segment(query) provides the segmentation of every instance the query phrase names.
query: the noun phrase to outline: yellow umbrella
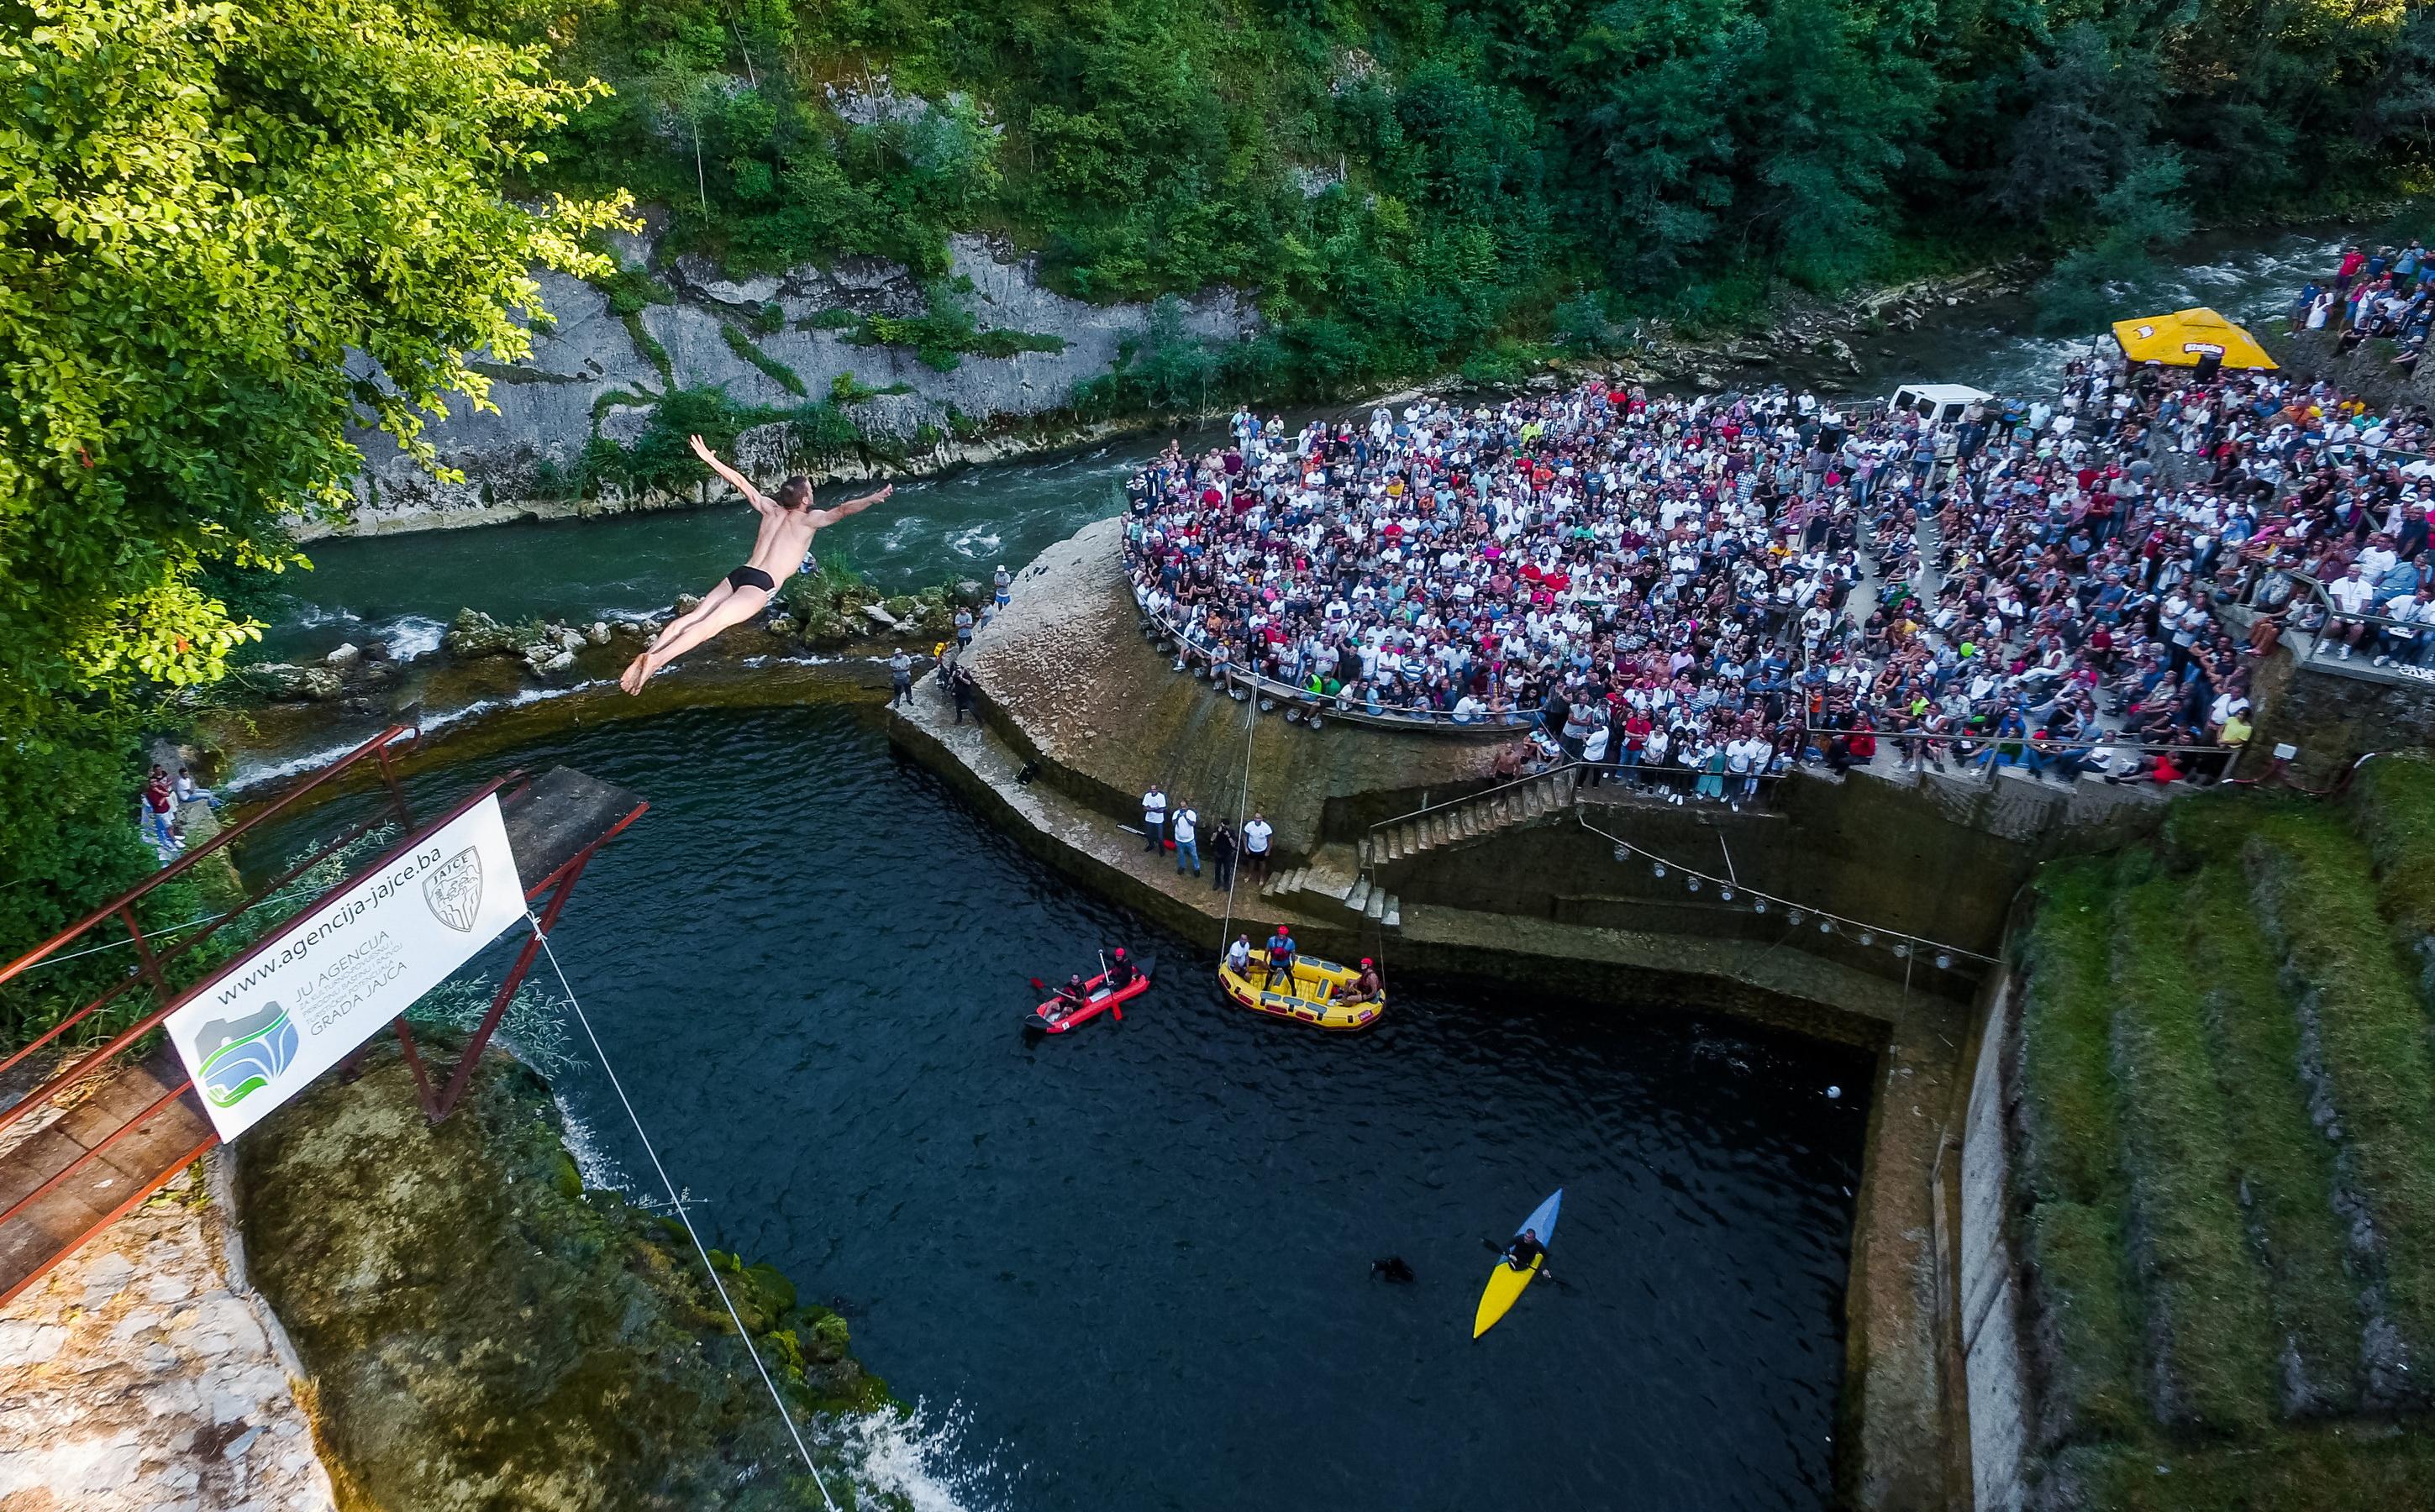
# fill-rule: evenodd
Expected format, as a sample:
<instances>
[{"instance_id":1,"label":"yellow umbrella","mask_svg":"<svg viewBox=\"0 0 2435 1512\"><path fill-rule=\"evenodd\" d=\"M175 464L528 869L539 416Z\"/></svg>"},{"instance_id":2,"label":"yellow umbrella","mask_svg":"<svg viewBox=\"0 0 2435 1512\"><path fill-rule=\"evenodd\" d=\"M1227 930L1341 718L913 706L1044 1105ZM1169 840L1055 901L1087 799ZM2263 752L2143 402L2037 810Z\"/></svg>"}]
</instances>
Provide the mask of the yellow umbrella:
<instances>
[{"instance_id":1,"label":"yellow umbrella","mask_svg":"<svg viewBox=\"0 0 2435 1512\"><path fill-rule=\"evenodd\" d=\"M2205 355L2219 356L2224 368L2246 369L2275 369L2278 366L2248 332L2209 308L2196 307L2168 314L2116 321L2112 329L2125 354L2133 362L2152 361L2170 366L2196 366Z\"/></svg>"}]
</instances>

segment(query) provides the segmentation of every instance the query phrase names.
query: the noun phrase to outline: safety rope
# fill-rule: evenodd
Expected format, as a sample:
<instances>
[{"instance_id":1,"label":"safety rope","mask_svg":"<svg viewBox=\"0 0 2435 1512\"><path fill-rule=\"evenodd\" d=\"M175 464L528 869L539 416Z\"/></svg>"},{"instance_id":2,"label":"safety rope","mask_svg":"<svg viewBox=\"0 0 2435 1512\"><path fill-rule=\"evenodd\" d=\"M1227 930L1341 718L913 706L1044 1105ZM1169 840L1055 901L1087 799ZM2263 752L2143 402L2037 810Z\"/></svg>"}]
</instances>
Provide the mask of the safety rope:
<instances>
[{"instance_id":1,"label":"safety rope","mask_svg":"<svg viewBox=\"0 0 2435 1512\"><path fill-rule=\"evenodd\" d=\"M838 1504L828 1491L806 1443L758 1351L702 1241L690 1219L683 1196L669 1176L595 1033L538 918L527 914L568 1001L668 1194L668 1201L692 1242L794 1444L830 1512L836 1512Z\"/></svg>"},{"instance_id":2,"label":"safety rope","mask_svg":"<svg viewBox=\"0 0 2435 1512\"><path fill-rule=\"evenodd\" d=\"M1259 692L1255 679L1245 701L1246 720L1243 764L1238 792L1237 814L1234 828L1235 858L1229 868L1225 919L1217 953L1222 962L1229 947L1235 893L1239 873L1249 854L1245 847L1243 830L1248 810L1248 793Z\"/></svg>"}]
</instances>

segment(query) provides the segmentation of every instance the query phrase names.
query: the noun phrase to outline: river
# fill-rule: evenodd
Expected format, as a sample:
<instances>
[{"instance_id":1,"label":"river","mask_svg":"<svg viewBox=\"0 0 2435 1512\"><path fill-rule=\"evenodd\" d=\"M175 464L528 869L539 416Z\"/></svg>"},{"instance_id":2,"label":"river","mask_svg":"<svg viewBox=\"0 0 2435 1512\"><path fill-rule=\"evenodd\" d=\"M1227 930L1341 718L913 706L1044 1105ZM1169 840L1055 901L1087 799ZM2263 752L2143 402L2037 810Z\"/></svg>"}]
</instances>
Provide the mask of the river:
<instances>
[{"instance_id":1,"label":"river","mask_svg":"<svg viewBox=\"0 0 2435 1512\"><path fill-rule=\"evenodd\" d=\"M554 940L619 1074L717 1245L773 1262L850 1317L858 1355L923 1415L912 1430L865 1423L849 1433L865 1477L929 1507L1143 1512L1326 1506L1355 1512L1498 1505L1811 1509L1828 1504L1850 1228L1867 1116L1868 1056L1650 1005L1630 1012L1394 980L1391 1012L1375 1031L1341 1038L1247 1016L1218 995L1205 964L1212 943L1173 938L1063 882L888 747L871 709L834 706L684 713L589 728L417 780L425 808L501 767L566 762L648 797L652 810L594 862ZM1089 967L1095 945L1121 941L1161 959L1161 980L1124 1020L1027 1043L1028 978ZM1468 1326L1498 1240L1556 1185L1566 1188L1554 1272L1477 1344ZM579 1061L554 1077L597 1177L649 1171L599 1068ZM1393 1253L1418 1272L1407 1287L1371 1280L1371 1261Z\"/></svg>"},{"instance_id":2,"label":"river","mask_svg":"<svg viewBox=\"0 0 2435 1512\"><path fill-rule=\"evenodd\" d=\"M574 621L660 613L681 593L699 593L736 564L751 532L740 505L319 541L308 548L315 570L300 575L261 651L278 660L316 659L343 641L382 640L402 659L434 650L446 622L466 606L509 620L549 616ZM904 483L886 507L824 532L820 548L895 590L963 576L984 580L1000 562L1017 570L1043 548L1110 510L1123 477L1166 442L1163 432L1056 456L971 468L943 477ZM2032 310L2024 296L1936 311L1916 329L1855 342L1861 374L1830 374L1856 394L1881 396L1907 380L1966 383L2006 394L2052 390L2070 353L2087 349L2087 338L2024 335ZM2179 286L2161 295L2160 308L2205 301L2236 319L2276 314L2307 277L2332 262L2332 230L2214 234L2184 248ZM1738 375L1742 382L1768 381L1763 369Z\"/></svg>"}]
</instances>

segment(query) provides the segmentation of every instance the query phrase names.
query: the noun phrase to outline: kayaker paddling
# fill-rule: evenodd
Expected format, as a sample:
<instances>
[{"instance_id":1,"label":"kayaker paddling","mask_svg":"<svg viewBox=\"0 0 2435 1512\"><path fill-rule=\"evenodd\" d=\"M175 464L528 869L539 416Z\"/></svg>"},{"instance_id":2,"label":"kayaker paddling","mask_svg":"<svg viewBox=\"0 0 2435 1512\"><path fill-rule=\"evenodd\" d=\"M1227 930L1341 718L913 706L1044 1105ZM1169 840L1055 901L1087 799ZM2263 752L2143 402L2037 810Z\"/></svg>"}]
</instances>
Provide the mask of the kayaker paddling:
<instances>
[{"instance_id":1,"label":"kayaker paddling","mask_svg":"<svg viewBox=\"0 0 2435 1512\"><path fill-rule=\"evenodd\" d=\"M620 685L630 695L638 694L650 678L682 654L763 611L774 596L779 584L808 562L815 532L889 497L892 484L823 510L813 508L814 492L808 478L799 474L786 479L774 499L760 492L740 472L722 461L698 434L689 438L694 454L735 489L762 518L747 563L729 574L695 609L670 622L621 675Z\"/></svg>"},{"instance_id":2,"label":"kayaker paddling","mask_svg":"<svg viewBox=\"0 0 2435 1512\"><path fill-rule=\"evenodd\" d=\"M1534 1229L1526 1228L1503 1252L1504 1263L1514 1271L1529 1271L1534 1262L1543 1262L1546 1252L1545 1246L1539 1241ZM1542 1263L1541 1271L1544 1276L1550 1274Z\"/></svg>"}]
</instances>

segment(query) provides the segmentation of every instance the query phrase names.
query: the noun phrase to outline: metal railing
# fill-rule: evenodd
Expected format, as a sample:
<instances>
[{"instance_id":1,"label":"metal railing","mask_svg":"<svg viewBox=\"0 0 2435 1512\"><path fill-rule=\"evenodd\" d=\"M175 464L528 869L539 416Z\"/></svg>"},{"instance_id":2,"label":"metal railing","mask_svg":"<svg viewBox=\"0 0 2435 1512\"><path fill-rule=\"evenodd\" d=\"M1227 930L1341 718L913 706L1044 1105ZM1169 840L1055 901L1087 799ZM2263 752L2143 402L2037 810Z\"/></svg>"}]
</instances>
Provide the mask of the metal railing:
<instances>
[{"instance_id":1,"label":"metal railing","mask_svg":"<svg viewBox=\"0 0 2435 1512\"><path fill-rule=\"evenodd\" d=\"M330 765L302 781L256 812L189 850L128 891L0 969L0 988L5 988L113 921L125 929L136 952L137 968L0 1061L0 1074L8 1072L135 989L148 986L163 1004L176 997L169 969L308 870L386 824L411 828L411 816L389 754L393 745L419 733L395 724ZM367 761L376 765L385 797L375 810L216 915L183 930L178 943L159 951L137 919L136 906L149 894L182 876L246 835L295 809ZM99 1053L0 1114L0 1128L6 1128L23 1110L56 1093L107 1057ZM165 1017L165 1006L112 1042L117 1044Z\"/></svg>"}]
</instances>

